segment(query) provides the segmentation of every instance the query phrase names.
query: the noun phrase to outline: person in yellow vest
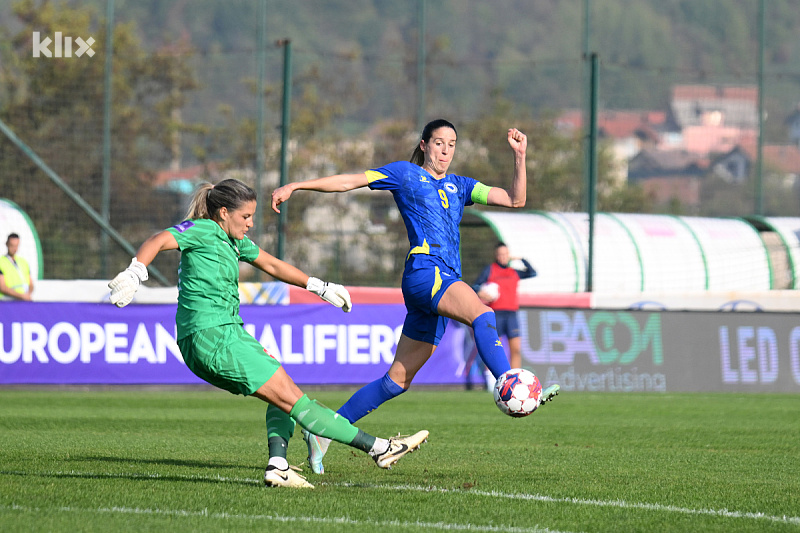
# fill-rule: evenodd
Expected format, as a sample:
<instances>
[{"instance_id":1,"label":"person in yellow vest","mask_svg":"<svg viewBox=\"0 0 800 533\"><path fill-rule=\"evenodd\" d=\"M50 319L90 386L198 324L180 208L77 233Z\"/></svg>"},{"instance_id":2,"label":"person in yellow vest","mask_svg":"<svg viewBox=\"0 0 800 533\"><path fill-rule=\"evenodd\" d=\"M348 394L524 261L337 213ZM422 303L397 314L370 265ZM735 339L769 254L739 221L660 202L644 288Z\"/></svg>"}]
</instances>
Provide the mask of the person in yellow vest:
<instances>
[{"instance_id":1,"label":"person in yellow vest","mask_svg":"<svg viewBox=\"0 0 800 533\"><path fill-rule=\"evenodd\" d=\"M20 240L19 234L14 233L8 235L6 244L8 253L0 258L0 300L17 300L32 301L33 283L30 273L30 268L26 260L17 254Z\"/></svg>"}]
</instances>

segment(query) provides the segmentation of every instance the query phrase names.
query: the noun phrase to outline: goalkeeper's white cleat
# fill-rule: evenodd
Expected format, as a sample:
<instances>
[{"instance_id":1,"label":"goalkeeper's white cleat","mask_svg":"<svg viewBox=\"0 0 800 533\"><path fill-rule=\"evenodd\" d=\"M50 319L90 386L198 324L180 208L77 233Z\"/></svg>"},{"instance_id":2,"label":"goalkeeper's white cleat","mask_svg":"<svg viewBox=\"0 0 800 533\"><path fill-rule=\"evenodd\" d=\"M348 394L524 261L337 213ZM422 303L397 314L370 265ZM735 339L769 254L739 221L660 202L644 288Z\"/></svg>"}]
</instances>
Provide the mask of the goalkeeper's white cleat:
<instances>
[{"instance_id":1,"label":"goalkeeper's white cleat","mask_svg":"<svg viewBox=\"0 0 800 533\"><path fill-rule=\"evenodd\" d=\"M313 488L315 487L307 481L305 477L297 473L300 469L294 466L291 466L285 470L281 470L274 466L270 465L265 471L264 482L267 487Z\"/></svg>"},{"instance_id":2,"label":"goalkeeper's white cleat","mask_svg":"<svg viewBox=\"0 0 800 533\"><path fill-rule=\"evenodd\" d=\"M325 454L320 442L320 438L304 429L303 428L302 433L303 438L307 445L308 451L308 460L313 473L318 474L324 474L324 467L322 460Z\"/></svg>"},{"instance_id":3,"label":"goalkeeper's white cleat","mask_svg":"<svg viewBox=\"0 0 800 533\"><path fill-rule=\"evenodd\" d=\"M380 468L389 469L403 456L419 448L422 443L427 441L429 433L426 429L409 436L397 436L389 439L389 448L383 453L373 457L375 461Z\"/></svg>"}]
</instances>

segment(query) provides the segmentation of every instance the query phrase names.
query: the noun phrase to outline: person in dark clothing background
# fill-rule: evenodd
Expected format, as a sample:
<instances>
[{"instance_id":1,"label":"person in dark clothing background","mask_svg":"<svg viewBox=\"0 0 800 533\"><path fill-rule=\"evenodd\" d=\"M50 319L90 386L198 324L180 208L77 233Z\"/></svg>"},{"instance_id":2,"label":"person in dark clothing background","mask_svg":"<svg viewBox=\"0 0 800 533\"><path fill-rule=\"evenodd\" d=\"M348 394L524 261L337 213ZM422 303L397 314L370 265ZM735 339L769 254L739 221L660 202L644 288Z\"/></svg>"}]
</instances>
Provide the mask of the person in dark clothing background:
<instances>
[{"instance_id":1,"label":"person in dark clothing background","mask_svg":"<svg viewBox=\"0 0 800 533\"><path fill-rule=\"evenodd\" d=\"M496 319L498 337L507 336L510 354L509 359L511 368L522 368L520 332L517 315L519 309L518 292L518 281L536 276L536 271L525 258L512 258L506 243L500 242L495 246L495 262L487 266L473 284L473 288L484 303L494 310ZM511 260L517 259L522 263L523 269L518 270L510 266Z\"/></svg>"}]
</instances>

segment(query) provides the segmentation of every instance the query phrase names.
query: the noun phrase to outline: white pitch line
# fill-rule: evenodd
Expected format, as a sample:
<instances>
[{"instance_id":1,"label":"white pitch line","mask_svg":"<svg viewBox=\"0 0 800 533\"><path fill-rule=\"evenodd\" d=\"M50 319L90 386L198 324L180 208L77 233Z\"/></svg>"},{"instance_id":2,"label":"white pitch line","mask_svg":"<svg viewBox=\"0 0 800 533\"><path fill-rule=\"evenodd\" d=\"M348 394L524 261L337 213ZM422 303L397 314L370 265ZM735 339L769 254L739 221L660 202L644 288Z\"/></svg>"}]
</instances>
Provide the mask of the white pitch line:
<instances>
[{"instance_id":1,"label":"white pitch line","mask_svg":"<svg viewBox=\"0 0 800 533\"><path fill-rule=\"evenodd\" d=\"M652 511L742 519L766 520L772 522L800 525L800 517L784 515L780 516L749 512L733 511L726 509L694 509L669 505L635 502L628 502L621 500L600 500L576 498L556 498L539 494L509 493L451 488L443 488L432 486L402 485L363 484L351 483L328 483L323 481L316 484L320 486L355 488L372 488L386 490L448 493L485 497L510 499L602 507L611 507L625 509L638 509ZM142 473L97 473L69 471L67 472L41 472L36 475L69 475L85 477L139 479L177 478L178 479L201 480L260 485L263 481L250 478L230 478L217 475L209 476L171 474L167 475ZM18 471L0 471L0 474L33 475L28 472Z\"/></svg>"},{"instance_id":2,"label":"white pitch line","mask_svg":"<svg viewBox=\"0 0 800 533\"><path fill-rule=\"evenodd\" d=\"M668 505L646 503L628 502L621 500L598 500L575 498L555 498L538 494L504 493L496 491L481 491L407 485L390 486L386 485L364 485L344 483L339 483L338 486L371 487L394 490L403 490L429 492L469 494L488 497L537 501L551 503L565 503L603 507L613 507L627 509L637 509L679 513L683 514L715 516L729 518L742 518L763 520L800 525L800 517L788 516L778 516L761 513L743 512L724 509L694 509Z\"/></svg>"},{"instance_id":3,"label":"white pitch line","mask_svg":"<svg viewBox=\"0 0 800 533\"><path fill-rule=\"evenodd\" d=\"M386 527L418 528L424 531L436 530L451 531L528 533L569 533L567 532L554 530L536 525L531 528L523 528L507 526L484 526L469 524L459 524L440 522L402 521L393 520L389 521L359 520L342 517L291 516L274 514L260 514L256 515L236 513L226 513L210 512L206 509L199 511L117 507L93 508L69 507L58 507L44 508L23 506L14 504L9 506L0 505L0 511L6 511L27 512L39 514L43 512L64 512L102 514L123 514L186 517L200 517L223 520L238 520L269 521L285 523L306 523L357 526Z\"/></svg>"}]
</instances>

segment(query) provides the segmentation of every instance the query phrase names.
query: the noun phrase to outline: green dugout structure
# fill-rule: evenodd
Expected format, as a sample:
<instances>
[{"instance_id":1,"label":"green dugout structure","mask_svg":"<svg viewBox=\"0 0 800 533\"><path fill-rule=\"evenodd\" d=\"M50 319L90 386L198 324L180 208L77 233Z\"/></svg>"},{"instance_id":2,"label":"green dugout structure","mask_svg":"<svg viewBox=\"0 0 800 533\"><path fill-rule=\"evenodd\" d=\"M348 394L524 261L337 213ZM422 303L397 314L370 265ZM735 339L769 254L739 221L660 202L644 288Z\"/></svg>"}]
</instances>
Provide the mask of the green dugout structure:
<instances>
[{"instance_id":1,"label":"green dugout structure","mask_svg":"<svg viewBox=\"0 0 800 533\"><path fill-rule=\"evenodd\" d=\"M690 293L706 291L762 291L776 289L794 289L800 286L797 270L800 266L800 217L719 218L620 213L597 213L594 224L593 293ZM520 282L519 290L522 294L586 292L589 242L589 222L587 213L482 211L468 208L462 222L462 237L466 239L471 228L488 226L497 238L508 245L513 255L527 258L537 270L538 276Z\"/></svg>"}]
</instances>

